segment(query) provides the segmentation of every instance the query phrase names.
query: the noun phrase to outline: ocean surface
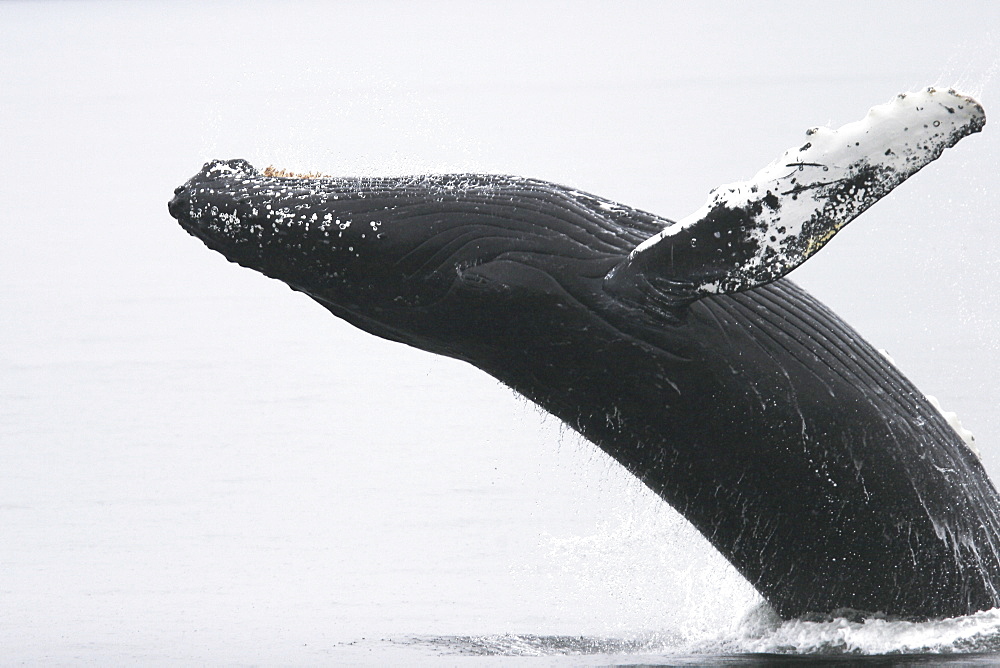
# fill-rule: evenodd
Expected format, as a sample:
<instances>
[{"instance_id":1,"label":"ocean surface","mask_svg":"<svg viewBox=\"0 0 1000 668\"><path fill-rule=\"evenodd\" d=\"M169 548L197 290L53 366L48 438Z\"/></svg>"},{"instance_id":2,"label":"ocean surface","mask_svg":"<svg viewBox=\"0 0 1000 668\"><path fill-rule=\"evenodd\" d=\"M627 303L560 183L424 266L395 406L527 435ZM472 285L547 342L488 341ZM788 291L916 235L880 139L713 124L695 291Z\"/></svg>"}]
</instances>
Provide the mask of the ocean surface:
<instances>
[{"instance_id":1,"label":"ocean surface","mask_svg":"<svg viewBox=\"0 0 1000 668\"><path fill-rule=\"evenodd\" d=\"M243 157L260 167L365 175L455 171L513 173L562 183L677 219L701 206L713 186L748 178L817 125L840 126L899 92L937 84L979 96L989 119L984 133L967 139L872 208L791 276L848 321L975 434L987 470L1000 479L1000 129L998 3L861 3L838 6L777 2L689 7L681 3L135 2L7 2L0 3L0 596L0 665L332 665L336 664L555 665L764 665L802 662L868 665L987 665L1000 659L1000 610L924 624L875 619L775 622L760 614L758 595L684 520L594 447L498 383L468 366L362 334L283 285L229 263L180 230L165 209L171 192L210 159Z\"/></svg>"}]
</instances>

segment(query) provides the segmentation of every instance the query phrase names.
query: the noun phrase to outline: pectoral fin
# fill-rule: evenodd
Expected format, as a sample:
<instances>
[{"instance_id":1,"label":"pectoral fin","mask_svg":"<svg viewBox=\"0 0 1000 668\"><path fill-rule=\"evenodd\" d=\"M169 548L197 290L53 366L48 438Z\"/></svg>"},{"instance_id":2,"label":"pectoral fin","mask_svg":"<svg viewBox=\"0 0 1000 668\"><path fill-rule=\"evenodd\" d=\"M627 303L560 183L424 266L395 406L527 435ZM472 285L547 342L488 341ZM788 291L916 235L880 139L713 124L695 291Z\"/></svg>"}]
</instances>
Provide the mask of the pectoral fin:
<instances>
[{"instance_id":1,"label":"pectoral fin","mask_svg":"<svg viewBox=\"0 0 1000 668\"><path fill-rule=\"evenodd\" d=\"M952 91L930 89L917 93L901 94L889 103L872 108L865 118L837 129L817 128L808 131L803 146L790 149L748 181L717 187L701 209L643 242L604 279L610 292L641 304L653 306L679 306L707 295L738 292L764 285L788 273L825 245L840 229L966 135L980 131L986 122L983 109L975 100Z\"/></svg>"}]
</instances>

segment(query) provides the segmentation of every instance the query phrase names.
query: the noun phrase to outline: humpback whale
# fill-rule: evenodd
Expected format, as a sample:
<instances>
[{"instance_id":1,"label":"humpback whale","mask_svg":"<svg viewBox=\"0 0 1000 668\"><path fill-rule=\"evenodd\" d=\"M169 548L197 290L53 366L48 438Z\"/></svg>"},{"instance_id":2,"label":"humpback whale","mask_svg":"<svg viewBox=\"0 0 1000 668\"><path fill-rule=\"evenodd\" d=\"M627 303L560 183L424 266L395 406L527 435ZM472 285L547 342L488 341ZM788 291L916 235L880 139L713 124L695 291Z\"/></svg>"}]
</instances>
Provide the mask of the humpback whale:
<instances>
[{"instance_id":1,"label":"humpback whale","mask_svg":"<svg viewBox=\"0 0 1000 668\"><path fill-rule=\"evenodd\" d=\"M962 138L983 128L986 119L978 102L952 91L929 89L899 96L838 130L818 127L750 180L718 187L703 208L676 222L564 186L524 177L468 174L377 178L302 177L258 170L243 160L214 160L175 192L168 209L185 230L225 257L306 293L330 312L369 333L471 363L550 412L606 452L688 519L785 618L845 608L917 619L960 615L1000 605L1000 498L976 455L904 375L835 314L785 277L855 217Z\"/></svg>"}]
</instances>

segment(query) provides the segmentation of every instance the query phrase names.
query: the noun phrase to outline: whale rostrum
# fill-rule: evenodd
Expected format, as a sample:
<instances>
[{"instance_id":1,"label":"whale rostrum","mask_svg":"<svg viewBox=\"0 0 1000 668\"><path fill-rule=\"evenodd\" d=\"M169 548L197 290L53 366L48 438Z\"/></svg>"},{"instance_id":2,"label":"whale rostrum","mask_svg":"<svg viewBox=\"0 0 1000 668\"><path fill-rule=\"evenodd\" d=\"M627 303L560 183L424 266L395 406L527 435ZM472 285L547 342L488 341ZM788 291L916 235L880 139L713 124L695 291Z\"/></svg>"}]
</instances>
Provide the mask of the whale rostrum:
<instances>
[{"instance_id":1,"label":"whale rostrum","mask_svg":"<svg viewBox=\"0 0 1000 668\"><path fill-rule=\"evenodd\" d=\"M522 177L468 174L379 178L299 177L257 170L244 160L212 161L176 192L168 209L186 230L230 260L283 281L355 326L376 335L471 363L549 411L606 452L687 518L784 617L843 608L916 618L960 615L1000 605L1000 498L977 457L931 403L889 361L823 305L785 278L849 222L964 136L984 128L981 105L954 91L929 89L900 96L839 130L816 129L749 180L715 189L705 206L678 223L570 188Z\"/></svg>"}]
</instances>

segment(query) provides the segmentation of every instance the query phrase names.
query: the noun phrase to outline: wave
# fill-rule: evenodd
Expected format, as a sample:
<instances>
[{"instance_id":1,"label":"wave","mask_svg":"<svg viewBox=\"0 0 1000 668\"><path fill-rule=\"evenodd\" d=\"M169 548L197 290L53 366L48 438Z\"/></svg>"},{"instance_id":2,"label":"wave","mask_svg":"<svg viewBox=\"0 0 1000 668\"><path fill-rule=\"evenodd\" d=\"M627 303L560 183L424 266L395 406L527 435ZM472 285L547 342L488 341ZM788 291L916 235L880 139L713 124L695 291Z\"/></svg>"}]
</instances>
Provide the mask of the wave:
<instances>
[{"instance_id":1,"label":"wave","mask_svg":"<svg viewBox=\"0 0 1000 668\"><path fill-rule=\"evenodd\" d=\"M708 642L709 652L720 652L794 654L843 654L858 655L979 653L1000 651L1000 608L964 616L923 622L916 622L875 616L863 617L849 612L820 618L801 618L775 623L769 620L747 618L731 637Z\"/></svg>"},{"instance_id":2,"label":"wave","mask_svg":"<svg viewBox=\"0 0 1000 668\"><path fill-rule=\"evenodd\" d=\"M973 655L994 655L977 657L990 664L1000 658L1000 608L960 617L922 622L889 619L881 616L862 617L846 610L823 618L810 616L781 622L763 605L749 614L733 629L715 636L671 631L647 633L625 638L560 635L512 634L427 637L410 638L410 642L447 654L518 657L595 655L642 658L645 664L653 657L686 659L681 664L723 656L742 665L741 655L751 663L763 655L796 655L806 657L854 657L895 655L900 658L933 655L940 659L973 659Z\"/></svg>"}]
</instances>

